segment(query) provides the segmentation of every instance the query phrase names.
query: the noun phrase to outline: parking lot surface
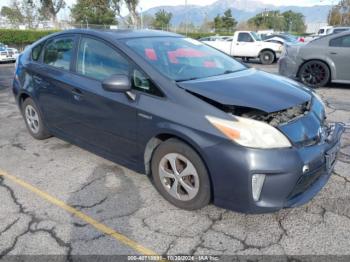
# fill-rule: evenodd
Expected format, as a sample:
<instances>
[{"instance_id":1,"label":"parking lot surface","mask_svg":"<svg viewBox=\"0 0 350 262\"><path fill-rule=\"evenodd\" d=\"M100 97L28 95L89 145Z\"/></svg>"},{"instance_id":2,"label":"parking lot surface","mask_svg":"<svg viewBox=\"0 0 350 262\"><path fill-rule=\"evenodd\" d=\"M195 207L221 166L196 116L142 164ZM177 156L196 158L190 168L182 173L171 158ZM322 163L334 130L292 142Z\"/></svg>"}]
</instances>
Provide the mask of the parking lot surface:
<instances>
[{"instance_id":1,"label":"parking lot surface","mask_svg":"<svg viewBox=\"0 0 350 262\"><path fill-rule=\"evenodd\" d=\"M40 141L34 140L26 130L25 125L12 96L10 87L13 71L13 64L0 64L0 245L0 257L17 254L26 255L48 254L55 255L75 255L102 254L106 255L127 254L168 254L251 255L350 255L350 129L343 136L341 152L334 173L326 187L308 204L299 208L283 210L277 213L260 215L246 215L225 210L211 205L199 211L191 212L177 209L162 198L153 187L146 176L131 171L56 138ZM344 85L318 89L327 106L329 121L350 122L350 86ZM277 74L276 66L250 65Z\"/></svg>"}]
</instances>

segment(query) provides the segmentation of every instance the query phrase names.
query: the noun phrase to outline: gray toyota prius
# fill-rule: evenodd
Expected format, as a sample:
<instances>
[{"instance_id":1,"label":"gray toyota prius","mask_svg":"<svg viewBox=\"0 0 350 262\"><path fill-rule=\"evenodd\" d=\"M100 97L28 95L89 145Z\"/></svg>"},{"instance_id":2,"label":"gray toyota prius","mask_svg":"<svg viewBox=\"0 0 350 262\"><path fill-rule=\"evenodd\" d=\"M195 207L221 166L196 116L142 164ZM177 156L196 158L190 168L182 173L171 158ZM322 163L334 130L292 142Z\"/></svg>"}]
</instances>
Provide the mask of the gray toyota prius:
<instances>
[{"instance_id":1,"label":"gray toyota prius","mask_svg":"<svg viewBox=\"0 0 350 262\"><path fill-rule=\"evenodd\" d=\"M195 40L172 33L148 30L135 31L131 30L112 31L72 30L50 35L29 46L20 56L17 62L13 91L29 132L35 139L45 139L54 136L65 140L150 177L151 181L162 196L177 207L190 210L202 208L211 202L218 206L245 213L273 212L283 208L296 207L309 201L320 191L330 178L340 146L340 139L344 129L342 123L330 123L326 121L324 104L314 92L300 84L283 77L266 73L247 67L221 52Z\"/></svg>"}]
</instances>

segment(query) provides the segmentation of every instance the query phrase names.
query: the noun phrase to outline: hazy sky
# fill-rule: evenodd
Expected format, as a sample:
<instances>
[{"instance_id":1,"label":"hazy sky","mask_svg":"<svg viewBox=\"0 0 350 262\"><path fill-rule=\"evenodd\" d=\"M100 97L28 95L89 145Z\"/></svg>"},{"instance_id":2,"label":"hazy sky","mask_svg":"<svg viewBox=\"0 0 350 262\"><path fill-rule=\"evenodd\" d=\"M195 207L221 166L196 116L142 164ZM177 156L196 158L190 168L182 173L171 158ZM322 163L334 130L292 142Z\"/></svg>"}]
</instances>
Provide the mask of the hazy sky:
<instances>
[{"instance_id":1,"label":"hazy sky","mask_svg":"<svg viewBox=\"0 0 350 262\"><path fill-rule=\"evenodd\" d=\"M332 4L333 1L335 3L340 0L255 0L265 3L277 5L293 5L308 6L318 4ZM142 10L146 10L152 7L163 5L180 5L185 3L185 0L140 0L140 8L142 8ZM207 5L212 3L216 1L217 0L187 0L188 4L199 5ZM12 1L13 0L0 0L0 7L6 5L10 5ZM70 6L76 2L76 0L65 0L68 5L69 6ZM123 13L126 13L125 9Z\"/></svg>"}]
</instances>

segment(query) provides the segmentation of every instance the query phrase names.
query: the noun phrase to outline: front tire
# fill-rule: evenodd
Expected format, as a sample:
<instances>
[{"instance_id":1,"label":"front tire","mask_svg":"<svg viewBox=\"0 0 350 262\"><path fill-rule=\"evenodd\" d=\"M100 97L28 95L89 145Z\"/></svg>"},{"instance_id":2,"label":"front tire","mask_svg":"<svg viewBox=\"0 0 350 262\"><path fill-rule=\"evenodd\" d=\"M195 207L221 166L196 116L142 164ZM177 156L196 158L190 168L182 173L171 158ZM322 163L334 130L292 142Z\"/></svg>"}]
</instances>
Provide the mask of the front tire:
<instances>
[{"instance_id":1,"label":"front tire","mask_svg":"<svg viewBox=\"0 0 350 262\"><path fill-rule=\"evenodd\" d=\"M199 209L209 204L211 199L211 190L209 176L206 168L202 160L196 152L188 145L177 139L169 139L158 146L153 154L151 166L152 172L152 179L155 186L158 191L164 198L177 207L188 210L194 210Z\"/></svg>"},{"instance_id":2,"label":"front tire","mask_svg":"<svg viewBox=\"0 0 350 262\"><path fill-rule=\"evenodd\" d=\"M299 74L299 78L302 83L310 87L316 88L318 87L322 87L328 84L330 80L330 71L328 67L324 62L314 60L306 63L300 68Z\"/></svg>"},{"instance_id":3,"label":"front tire","mask_svg":"<svg viewBox=\"0 0 350 262\"><path fill-rule=\"evenodd\" d=\"M275 54L271 51L267 50L261 52L259 58L260 58L260 62L265 65L270 65L274 62L276 58Z\"/></svg>"},{"instance_id":4,"label":"front tire","mask_svg":"<svg viewBox=\"0 0 350 262\"><path fill-rule=\"evenodd\" d=\"M49 132L45 126L43 120L43 118L35 103L31 98L28 98L23 101L22 106L22 114L24 118L26 125L27 128L32 137L36 139L41 140L49 138L51 136Z\"/></svg>"}]
</instances>

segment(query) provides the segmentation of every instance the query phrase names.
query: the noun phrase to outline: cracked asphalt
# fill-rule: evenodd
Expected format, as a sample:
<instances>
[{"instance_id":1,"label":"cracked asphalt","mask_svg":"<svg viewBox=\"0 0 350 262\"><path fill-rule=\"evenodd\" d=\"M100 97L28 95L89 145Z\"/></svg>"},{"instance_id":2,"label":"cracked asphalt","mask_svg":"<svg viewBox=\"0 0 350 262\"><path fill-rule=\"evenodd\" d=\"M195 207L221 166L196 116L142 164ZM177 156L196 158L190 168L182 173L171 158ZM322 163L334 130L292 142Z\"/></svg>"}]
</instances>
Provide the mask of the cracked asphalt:
<instances>
[{"instance_id":1,"label":"cracked asphalt","mask_svg":"<svg viewBox=\"0 0 350 262\"><path fill-rule=\"evenodd\" d=\"M61 200L65 203L159 254L230 255L350 255L350 129L344 134L339 159L332 177L324 189L309 203L303 207L283 210L277 213L260 215L245 215L210 206L195 212L180 210L169 204L159 195L145 176L136 173L56 138L38 141L30 137L9 89L13 71L13 64L0 64L0 136L0 169L19 178ZM102 255L138 254L134 249L99 231L90 225L5 177L0 176L0 259L8 255L65 255L69 258L74 255L104 254ZM340 121L350 124L350 86L334 86L317 90L326 103L329 121ZM252 66L276 73L276 66L264 66L251 64Z\"/></svg>"}]
</instances>

